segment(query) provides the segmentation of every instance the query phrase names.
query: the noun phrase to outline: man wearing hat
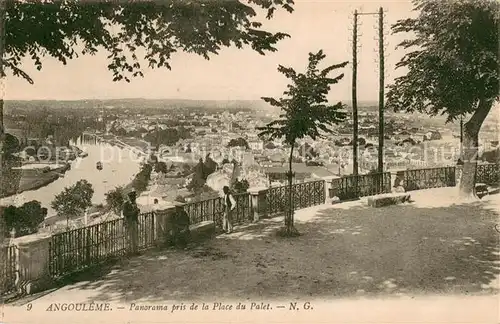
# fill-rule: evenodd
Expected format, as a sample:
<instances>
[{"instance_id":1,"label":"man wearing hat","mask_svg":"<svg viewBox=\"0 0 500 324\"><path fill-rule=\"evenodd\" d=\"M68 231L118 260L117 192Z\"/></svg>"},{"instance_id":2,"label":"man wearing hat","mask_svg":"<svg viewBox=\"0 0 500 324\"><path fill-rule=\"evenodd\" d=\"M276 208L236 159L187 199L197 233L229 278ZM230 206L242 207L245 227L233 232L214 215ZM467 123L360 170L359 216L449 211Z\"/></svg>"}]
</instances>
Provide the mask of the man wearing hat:
<instances>
[{"instance_id":1,"label":"man wearing hat","mask_svg":"<svg viewBox=\"0 0 500 324\"><path fill-rule=\"evenodd\" d=\"M228 186L224 186L223 189L224 197L223 204L225 208L224 212L223 221L223 230L228 234L232 233L233 229L233 212L236 206L236 202L233 196L230 191L230 189Z\"/></svg>"},{"instance_id":2,"label":"man wearing hat","mask_svg":"<svg viewBox=\"0 0 500 324\"><path fill-rule=\"evenodd\" d=\"M133 255L138 253L138 218L140 211L137 205L136 200L136 194L135 190L128 193L128 200L124 203L123 210L123 214L127 231L129 238L129 253L133 254Z\"/></svg>"}]
</instances>

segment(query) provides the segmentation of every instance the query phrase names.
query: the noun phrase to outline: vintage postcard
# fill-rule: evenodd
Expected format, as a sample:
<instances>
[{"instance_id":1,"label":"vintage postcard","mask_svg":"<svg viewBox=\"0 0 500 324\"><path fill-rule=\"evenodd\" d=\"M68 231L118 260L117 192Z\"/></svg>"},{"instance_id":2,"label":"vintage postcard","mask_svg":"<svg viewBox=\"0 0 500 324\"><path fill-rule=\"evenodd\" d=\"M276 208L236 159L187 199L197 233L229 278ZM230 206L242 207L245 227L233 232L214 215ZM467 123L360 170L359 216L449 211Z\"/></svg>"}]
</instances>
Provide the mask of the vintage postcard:
<instances>
[{"instance_id":1,"label":"vintage postcard","mask_svg":"<svg viewBox=\"0 0 500 324\"><path fill-rule=\"evenodd\" d=\"M302 0L156 0L152 1L0 0L0 167L0 323L499 323L500 254L499 39L500 4L493 0L406 0L382 1Z\"/></svg>"}]
</instances>

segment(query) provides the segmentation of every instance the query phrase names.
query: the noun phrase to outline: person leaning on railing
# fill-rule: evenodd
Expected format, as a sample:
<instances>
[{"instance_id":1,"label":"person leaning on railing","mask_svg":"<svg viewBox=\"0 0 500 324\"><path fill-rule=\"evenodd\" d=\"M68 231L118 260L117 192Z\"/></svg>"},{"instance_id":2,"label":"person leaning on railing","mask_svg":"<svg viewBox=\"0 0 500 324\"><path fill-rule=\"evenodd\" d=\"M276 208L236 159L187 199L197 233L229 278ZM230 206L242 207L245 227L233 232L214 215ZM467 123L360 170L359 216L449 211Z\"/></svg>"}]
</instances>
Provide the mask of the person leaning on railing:
<instances>
[{"instance_id":1,"label":"person leaning on railing","mask_svg":"<svg viewBox=\"0 0 500 324\"><path fill-rule=\"evenodd\" d=\"M137 205L136 200L136 191L131 191L128 195L128 200L124 204L122 213L125 221L124 223L128 234L129 242L129 253L133 255L138 254L138 219L140 211Z\"/></svg>"}]
</instances>

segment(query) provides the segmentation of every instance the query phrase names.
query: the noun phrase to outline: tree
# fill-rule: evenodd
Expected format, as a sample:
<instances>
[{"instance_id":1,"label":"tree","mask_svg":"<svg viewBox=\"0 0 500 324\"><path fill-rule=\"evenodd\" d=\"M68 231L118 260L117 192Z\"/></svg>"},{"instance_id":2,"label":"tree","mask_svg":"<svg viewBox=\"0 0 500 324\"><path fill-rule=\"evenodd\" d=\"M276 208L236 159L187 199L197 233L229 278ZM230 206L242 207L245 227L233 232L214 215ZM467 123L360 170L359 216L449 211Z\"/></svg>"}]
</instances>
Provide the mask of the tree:
<instances>
[{"instance_id":1,"label":"tree","mask_svg":"<svg viewBox=\"0 0 500 324\"><path fill-rule=\"evenodd\" d=\"M66 216L68 227L69 225L69 219L80 216L84 213L86 209L92 206L92 198L94 191L91 184L86 180L80 180L72 186L66 188L54 198L51 204L52 208L56 211L59 216Z\"/></svg>"},{"instance_id":2,"label":"tree","mask_svg":"<svg viewBox=\"0 0 500 324\"><path fill-rule=\"evenodd\" d=\"M162 161L158 162L156 162L155 165L154 171L157 173L162 173L166 174L168 171L168 169L166 163Z\"/></svg>"},{"instance_id":3,"label":"tree","mask_svg":"<svg viewBox=\"0 0 500 324\"><path fill-rule=\"evenodd\" d=\"M332 84L337 84L344 76L343 73L331 79L328 75L334 70L345 67L348 62L332 65L322 70L318 70L318 65L326 56L321 50L314 54L309 52L309 61L306 73L297 73L294 69L285 67L280 65L277 70L292 81L288 86L283 98L276 99L268 97L261 98L266 102L282 110L281 118L267 124L266 126L257 128L260 132L259 136L265 140L284 139L285 144L290 147L288 181L289 185L288 192L288 210L285 216L285 227L284 234L288 236L299 235L294 226L293 209L293 189L292 184L294 175L292 169L293 151L296 146L296 141L307 136L315 140L333 131L330 127L345 120L347 114L343 111L344 107L341 102L330 106L326 97L330 90Z\"/></svg>"},{"instance_id":4,"label":"tree","mask_svg":"<svg viewBox=\"0 0 500 324\"><path fill-rule=\"evenodd\" d=\"M133 77L143 76L144 65L141 61L141 55L149 68L171 68L170 61L172 54L179 51L200 55L207 59L212 55L217 55L223 47L235 46L239 48L249 46L260 54L277 51L275 44L290 35L279 32L273 33L262 29L262 23L257 20L255 8L267 10L266 18L271 19L275 11L280 8L293 13L293 0L247 0L247 4L237 1L174 1L170 0L156 1L95 1L91 2L48 0L39 2L29 1L0 1L0 78L5 78L5 69L15 76L21 77L33 84L34 80L22 70L21 63L29 59L40 71L43 66L41 58L46 55L56 58L63 64L80 55L93 55L100 50L108 53L109 63L107 67L112 72L113 81L129 81ZM0 153L4 140L3 109L3 98L0 98ZM3 236L3 228L0 228L0 240ZM33 33L26 33L25 30L37 30Z\"/></svg>"},{"instance_id":5,"label":"tree","mask_svg":"<svg viewBox=\"0 0 500 324\"><path fill-rule=\"evenodd\" d=\"M227 147L242 147L246 149L248 149L250 148L248 143L245 139L240 137L240 138L235 139L231 139L228 144Z\"/></svg>"},{"instance_id":6,"label":"tree","mask_svg":"<svg viewBox=\"0 0 500 324\"><path fill-rule=\"evenodd\" d=\"M105 194L106 200L107 205L118 215L120 215L122 210L123 205L125 201L124 196L124 191L123 187L116 187L115 189L111 190Z\"/></svg>"},{"instance_id":7,"label":"tree","mask_svg":"<svg viewBox=\"0 0 500 324\"><path fill-rule=\"evenodd\" d=\"M249 188L250 187L249 183L246 179L242 179L240 182L237 178L233 186L233 188L236 193L241 193L246 192Z\"/></svg>"},{"instance_id":8,"label":"tree","mask_svg":"<svg viewBox=\"0 0 500 324\"><path fill-rule=\"evenodd\" d=\"M33 200L25 203L20 207L11 206L3 208L2 212L5 218L6 227L9 232L15 229L16 237L32 234L38 232L38 227L43 221L47 215L47 208L41 207L41 202Z\"/></svg>"},{"instance_id":9,"label":"tree","mask_svg":"<svg viewBox=\"0 0 500 324\"><path fill-rule=\"evenodd\" d=\"M269 149L272 150L277 148L277 147L273 142L269 142L265 144L264 147L265 149Z\"/></svg>"},{"instance_id":10,"label":"tree","mask_svg":"<svg viewBox=\"0 0 500 324\"><path fill-rule=\"evenodd\" d=\"M127 132L123 127L121 127L119 128L113 132L115 135L120 136L127 136L128 133Z\"/></svg>"},{"instance_id":11,"label":"tree","mask_svg":"<svg viewBox=\"0 0 500 324\"><path fill-rule=\"evenodd\" d=\"M205 172L204 176L207 177L211 174L216 171L218 166L216 162L210 157L210 153L209 152L206 156L204 164L204 172ZM206 178L205 179L206 181Z\"/></svg>"},{"instance_id":12,"label":"tree","mask_svg":"<svg viewBox=\"0 0 500 324\"><path fill-rule=\"evenodd\" d=\"M300 146L298 150L299 156L303 157L308 161L318 157L319 155L314 149L314 147L309 144L307 142Z\"/></svg>"},{"instance_id":13,"label":"tree","mask_svg":"<svg viewBox=\"0 0 500 324\"><path fill-rule=\"evenodd\" d=\"M392 28L394 33L412 32L414 36L402 42L399 46L409 51L396 66L405 69L409 72L395 80L394 84L390 86L388 94L388 107L409 112L420 111L432 116L443 114L447 116L447 122L452 122L467 114L471 114L470 118L464 125L463 154L463 174L459 190L461 196L475 196L474 190L478 148L478 135L484 120L489 113L494 102L499 100L499 33L500 5L496 1L480 0L444 1L416 0L415 9L421 12L418 17L398 21Z\"/></svg>"},{"instance_id":14,"label":"tree","mask_svg":"<svg viewBox=\"0 0 500 324\"><path fill-rule=\"evenodd\" d=\"M17 137L7 133L5 136L4 144L3 148L3 152L6 156L10 156L10 155L19 151L20 147L20 143Z\"/></svg>"},{"instance_id":15,"label":"tree","mask_svg":"<svg viewBox=\"0 0 500 324\"><path fill-rule=\"evenodd\" d=\"M200 157L200 159L198 163L194 168L194 172L190 183L188 184L187 189L191 190L195 192L200 189L204 186L206 181L204 164L202 159Z\"/></svg>"},{"instance_id":16,"label":"tree","mask_svg":"<svg viewBox=\"0 0 500 324\"><path fill-rule=\"evenodd\" d=\"M150 180L151 173L153 169L153 167L149 164L144 164L142 167L140 172L136 174L136 175L132 182L132 186L138 193L142 192L146 190Z\"/></svg>"}]
</instances>

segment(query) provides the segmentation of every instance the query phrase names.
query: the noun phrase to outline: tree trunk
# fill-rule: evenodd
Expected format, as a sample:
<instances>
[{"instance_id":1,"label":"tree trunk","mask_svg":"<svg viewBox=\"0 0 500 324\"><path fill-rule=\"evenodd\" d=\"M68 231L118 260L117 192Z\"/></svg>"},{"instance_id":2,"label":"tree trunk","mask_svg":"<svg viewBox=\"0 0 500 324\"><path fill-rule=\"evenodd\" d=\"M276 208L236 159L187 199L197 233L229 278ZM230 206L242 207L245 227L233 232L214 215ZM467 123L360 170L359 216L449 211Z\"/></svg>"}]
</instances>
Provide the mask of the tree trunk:
<instances>
[{"instance_id":1,"label":"tree trunk","mask_svg":"<svg viewBox=\"0 0 500 324\"><path fill-rule=\"evenodd\" d=\"M288 212L286 213L285 220L286 231L288 235L291 235L293 231L294 225L293 214L294 210L293 205L293 180L292 165L292 161L294 145L296 143L292 143L290 151L289 162L288 183L289 187L288 198Z\"/></svg>"},{"instance_id":2,"label":"tree trunk","mask_svg":"<svg viewBox=\"0 0 500 324\"><path fill-rule=\"evenodd\" d=\"M1 193L3 189L5 178L3 175L4 171L3 164L3 149L5 137L5 134L3 118L4 103L5 81L5 77L3 61L5 46L4 48L5 38L5 17L6 13L5 0L0 0L0 92L1 90L0 97L0 183ZM4 281L6 277L4 273L5 269L3 269L6 259L6 251L5 247L9 246L10 242L10 234L7 229L3 214L0 214L0 267L3 267L0 270L0 287L4 288ZM4 301L0 299L0 304Z\"/></svg>"},{"instance_id":3,"label":"tree trunk","mask_svg":"<svg viewBox=\"0 0 500 324\"><path fill-rule=\"evenodd\" d=\"M480 100L477 109L469 120L469 121L464 124L463 135L463 170L460 182L459 191L460 198L468 198L472 197L476 198L475 191L475 183L478 154L478 137L480 129L492 106L492 100Z\"/></svg>"}]
</instances>

